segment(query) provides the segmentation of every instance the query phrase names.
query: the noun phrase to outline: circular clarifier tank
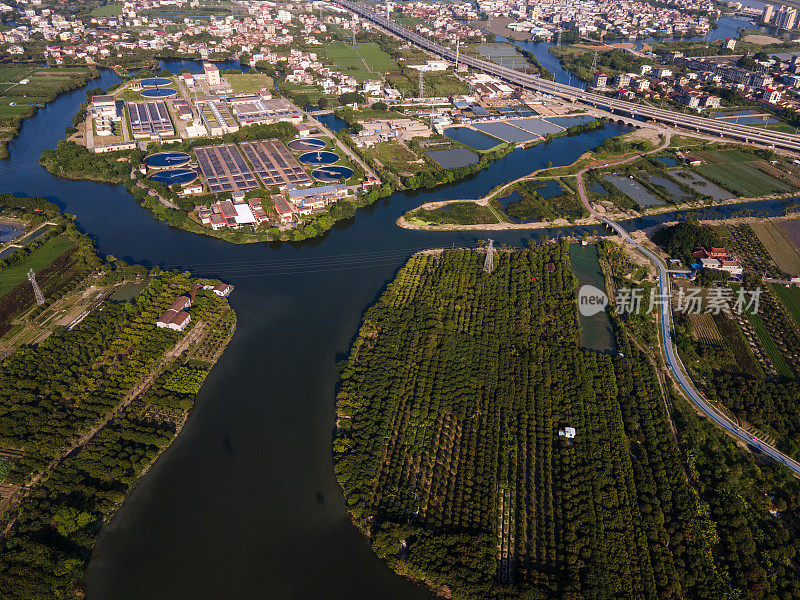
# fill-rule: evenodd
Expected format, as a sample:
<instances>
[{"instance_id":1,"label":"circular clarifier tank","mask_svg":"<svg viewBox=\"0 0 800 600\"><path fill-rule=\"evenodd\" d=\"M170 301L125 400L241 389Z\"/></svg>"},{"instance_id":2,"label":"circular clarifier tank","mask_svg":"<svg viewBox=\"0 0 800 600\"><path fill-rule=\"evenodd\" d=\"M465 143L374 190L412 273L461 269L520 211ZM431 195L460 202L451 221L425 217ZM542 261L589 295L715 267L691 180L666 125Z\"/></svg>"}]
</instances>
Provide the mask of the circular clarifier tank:
<instances>
[{"instance_id":1,"label":"circular clarifier tank","mask_svg":"<svg viewBox=\"0 0 800 600\"><path fill-rule=\"evenodd\" d=\"M171 79L165 78L155 77L157 78L146 78L141 80L141 84L143 88L153 88L157 87L164 86L171 84Z\"/></svg>"},{"instance_id":2,"label":"circular clarifier tank","mask_svg":"<svg viewBox=\"0 0 800 600\"><path fill-rule=\"evenodd\" d=\"M142 96L149 98L164 98L173 96L177 94L176 90L169 88L153 88L149 89L146 89L141 92Z\"/></svg>"},{"instance_id":3,"label":"circular clarifier tank","mask_svg":"<svg viewBox=\"0 0 800 600\"><path fill-rule=\"evenodd\" d=\"M312 151L301 155L299 158L300 162L307 165L328 165L334 163L339 160L339 156L336 153L328 151Z\"/></svg>"},{"instance_id":4,"label":"circular clarifier tank","mask_svg":"<svg viewBox=\"0 0 800 600\"><path fill-rule=\"evenodd\" d=\"M151 168L161 169L170 167L173 168L182 166L188 163L191 158L189 154L181 152L161 152L147 157L144 161L147 166Z\"/></svg>"},{"instance_id":5,"label":"circular clarifier tank","mask_svg":"<svg viewBox=\"0 0 800 600\"><path fill-rule=\"evenodd\" d=\"M336 165L330 165L332 166L327 166L316 169L311 174L317 179L324 182L338 182L343 178L346 180L353 176L354 171L348 167Z\"/></svg>"},{"instance_id":6,"label":"circular clarifier tank","mask_svg":"<svg viewBox=\"0 0 800 600\"><path fill-rule=\"evenodd\" d=\"M189 183L198 177L196 171L189 169L170 169L156 172L148 177L149 180L165 184L170 186L176 183L181 184Z\"/></svg>"},{"instance_id":7,"label":"circular clarifier tank","mask_svg":"<svg viewBox=\"0 0 800 600\"><path fill-rule=\"evenodd\" d=\"M316 138L298 138L288 142L287 146L292 150L298 152L303 152L317 150L324 148L326 144L326 141Z\"/></svg>"}]
</instances>

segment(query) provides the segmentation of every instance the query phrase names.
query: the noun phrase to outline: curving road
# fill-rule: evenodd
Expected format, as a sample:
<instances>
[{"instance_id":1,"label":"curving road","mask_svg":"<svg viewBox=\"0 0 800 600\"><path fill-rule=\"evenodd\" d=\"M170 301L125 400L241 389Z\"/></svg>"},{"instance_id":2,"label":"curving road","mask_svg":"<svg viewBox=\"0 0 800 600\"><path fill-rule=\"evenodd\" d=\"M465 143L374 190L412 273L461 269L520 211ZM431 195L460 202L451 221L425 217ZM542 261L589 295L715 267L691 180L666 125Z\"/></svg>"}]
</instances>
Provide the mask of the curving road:
<instances>
[{"instance_id":1,"label":"curving road","mask_svg":"<svg viewBox=\"0 0 800 600\"><path fill-rule=\"evenodd\" d=\"M660 338L668 366L687 398L721 428L791 469L796 475L800 477L800 464L771 445L745 431L729 418L708 402L704 395L693 384L679 356L672 335L672 314L670 302L661 302L661 312L660 316L661 332ZM614 230L626 242L630 244L655 264L658 271L660 298L669 298L670 286L669 277L665 263L661 258L640 244L618 223L598 213L587 196L583 179L584 174L595 167L587 167L578 173L577 180L579 194L583 204L590 214ZM612 164L623 164L639 157L637 156ZM667 142L652 152L657 152L670 143L667 137Z\"/></svg>"},{"instance_id":2,"label":"curving road","mask_svg":"<svg viewBox=\"0 0 800 600\"><path fill-rule=\"evenodd\" d=\"M655 121L669 126L680 127L724 139L795 151L800 151L800 135L775 132L677 112L607 97L603 95L586 91L579 88L529 75L490 62L467 56L459 55L459 62L493 75L510 83L573 102L578 101L621 115L646 121ZM455 51L444 47L387 19L382 15L348 0L332 0L341 6L427 51L453 62L457 59Z\"/></svg>"}]
</instances>

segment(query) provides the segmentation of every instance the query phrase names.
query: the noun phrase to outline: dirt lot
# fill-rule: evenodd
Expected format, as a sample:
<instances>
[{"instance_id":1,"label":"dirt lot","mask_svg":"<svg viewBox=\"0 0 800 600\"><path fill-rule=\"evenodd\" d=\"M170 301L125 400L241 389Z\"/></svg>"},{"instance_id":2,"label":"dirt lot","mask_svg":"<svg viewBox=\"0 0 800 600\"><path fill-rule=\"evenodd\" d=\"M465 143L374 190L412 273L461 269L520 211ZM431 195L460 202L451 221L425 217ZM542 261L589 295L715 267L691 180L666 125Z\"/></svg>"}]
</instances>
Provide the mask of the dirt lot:
<instances>
[{"instance_id":1,"label":"dirt lot","mask_svg":"<svg viewBox=\"0 0 800 600\"><path fill-rule=\"evenodd\" d=\"M782 41L779 39L771 36L758 34L752 34L745 37L743 41L759 45L766 45L778 43Z\"/></svg>"}]
</instances>

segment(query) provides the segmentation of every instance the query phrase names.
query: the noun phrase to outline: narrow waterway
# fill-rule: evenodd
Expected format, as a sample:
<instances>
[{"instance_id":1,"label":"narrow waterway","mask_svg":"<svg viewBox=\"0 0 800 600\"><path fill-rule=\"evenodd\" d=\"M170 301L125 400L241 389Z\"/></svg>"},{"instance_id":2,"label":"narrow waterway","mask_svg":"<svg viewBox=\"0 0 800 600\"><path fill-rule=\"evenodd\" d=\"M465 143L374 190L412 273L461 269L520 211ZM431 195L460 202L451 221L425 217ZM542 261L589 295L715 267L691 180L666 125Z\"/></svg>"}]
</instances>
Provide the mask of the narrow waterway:
<instances>
[{"instance_id":1,"label":"narrow waterway","mask_svg":"<svg viewBox=\"0 0 800 600\"><path fill-rule=\"evenodd\" d=\"M337 226L324 238L301 244L235 245L177 230L153 219L123 187L56 179L37 164L40 153L56 144L86 95L81 89L59 98L23 124L20 136L10 145L11 158L0 162L0 191L48 198L77 217L77 226L95 239L99 252L136 262L218 277L237 286L231 299L240 323L232 342L202 388L197 405L180 436L143 479L100 536L89 565L87 587L89 600L238 600L243 598L353 600L431 598L425 590L393 574L372 554L367 541L351 526L333 472L330 450L337 376L336 362L345 356L364 312L415 249L441 245L472 245L488 235L480 232L445 233L413 231L397 228L395 218L421 203L436 200L482 196L494 186L552 162L556 165L568 164L586 150L627 129L614 125L576 137L564 138L513 153L467 181L428 193L396 194ZM496 242L519 245L559 231L491 232ZM87 87L105 87L119 80L107 70Z\"/></svg>"}]
</instances>

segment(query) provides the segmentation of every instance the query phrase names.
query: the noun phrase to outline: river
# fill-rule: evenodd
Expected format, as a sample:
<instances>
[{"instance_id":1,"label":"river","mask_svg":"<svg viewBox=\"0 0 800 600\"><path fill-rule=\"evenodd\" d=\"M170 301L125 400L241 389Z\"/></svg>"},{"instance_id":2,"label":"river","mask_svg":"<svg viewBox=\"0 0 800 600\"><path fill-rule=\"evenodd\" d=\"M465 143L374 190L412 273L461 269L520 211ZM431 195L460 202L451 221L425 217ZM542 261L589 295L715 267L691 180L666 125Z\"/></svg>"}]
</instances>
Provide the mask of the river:
<instances>
[{"instance_id":1,"label":"river","mask_svg":"<svg viewBox=\"0 0 800 600\"><path fill-rule=\"evenodd\" d=\"M337 377L336 362L345 356L364 312L414 250L437 245L472 245L488 235L478 232L423 232L397 228L395 219L409 209L427 201L481 196L496 185L552 162L557 165L570 163L584 151L627 129L615 124L577 137L563 138L511 154L462 183L423 193L400 193L358 213L352 221L337 224L327 236L301 244L266 244L239 246L172 228L152 218L122 186L57 179L37 164L40 152L57 144L85 96L85 88L60 97L23 124L19 137L10 144L10 159L0 162L0 191L47 198L77 217L77 226L93 238L101 255L112 254L127 261L188 270L235 284L231 302L238 315L238 331L204 385L183 432L136 487L114 518L102 530L89 565L86 583L89 600L216 600L248 598L354 600L431 598L427 591L393 574L371 551L368 542L350 523L332 470L331 447ZM519 245L554 230L526 232L492 232L496 242ZM86 88L107 87L119 79L106 70Z\"/></svg>"}]
</instances>

